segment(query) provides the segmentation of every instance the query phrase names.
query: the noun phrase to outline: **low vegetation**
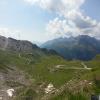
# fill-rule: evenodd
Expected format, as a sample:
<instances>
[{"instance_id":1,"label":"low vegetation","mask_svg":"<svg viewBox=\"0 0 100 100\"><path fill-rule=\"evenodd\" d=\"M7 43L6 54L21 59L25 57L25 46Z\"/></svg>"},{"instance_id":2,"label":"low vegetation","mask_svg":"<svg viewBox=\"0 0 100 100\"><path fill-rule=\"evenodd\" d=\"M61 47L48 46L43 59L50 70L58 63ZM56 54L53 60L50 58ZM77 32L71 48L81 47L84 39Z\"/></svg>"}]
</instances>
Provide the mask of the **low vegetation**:
<instances>
[{"instance_id":1,"label":"low vegetation","mask_svg":"<svg viewBox=\"0 0 100 100\"><path fill-rule=\"evenodd\" d=\"M73 69L58 69L54 66L61 65L66 65L63 67L67 68L74 67L83 68L82 64L82 61L75 60L71 61L64 60L64 59L58 56L49 54L47 57L47 55L40 52L39 54L33 52L33 54L25 53L20 53L20 55L19 57L19 53L15 53L4 51L0 51L0 73L3 73L4 75L8 75L9 82L8 80L4 81L4 85L5 83L7 87L11 87L15 89L15 91L13 99L16 100L89 100L92 94L99 94L100 92L100 56L98 55L97 57L90 61L85 61L84 63L90 68L92 68L92 70L85 70L79 69L81 70ZM45 91L45 89L50 83L54 85L55 90L50 93L46 94ZM20 77L22 77L15 80L16 79L13 79L17 77L17 75L19 75L18 77ZM13 77L10 77L10 73L13 73L11 74ZM17 74L14 76L14 72L15 73L19 73ZM2 86L2 84L0 84L0 89ZM19 74L20 71L21 74Z\"/></svg>"}]
</instances>

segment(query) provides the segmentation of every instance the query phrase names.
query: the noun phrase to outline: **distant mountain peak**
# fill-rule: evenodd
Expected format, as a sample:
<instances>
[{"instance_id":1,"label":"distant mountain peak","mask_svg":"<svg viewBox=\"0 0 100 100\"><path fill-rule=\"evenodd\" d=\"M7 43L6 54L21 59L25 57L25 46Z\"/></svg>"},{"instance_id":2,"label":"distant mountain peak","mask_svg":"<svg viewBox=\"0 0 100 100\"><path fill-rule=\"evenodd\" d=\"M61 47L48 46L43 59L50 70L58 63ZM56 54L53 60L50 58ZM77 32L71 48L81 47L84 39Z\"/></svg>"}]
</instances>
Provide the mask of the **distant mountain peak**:
<instances>
[{"instance_id":1,"label":"distant mountain peak","mask_svg":"<svg viewBox=\"0 0 100 100\"><path fill-rule=\"evenodd\" d=\"M77 59L84 60L88 60L92 59L95 55L100 53L100 41L93 37L91 37L87 35L80 35L76 37L63 38L59 38L49 41L48 41L41 46L42 47L49 49L53 49L54 50L64 57L64 58L69 59Z\"/></svg>"}]
</instances>

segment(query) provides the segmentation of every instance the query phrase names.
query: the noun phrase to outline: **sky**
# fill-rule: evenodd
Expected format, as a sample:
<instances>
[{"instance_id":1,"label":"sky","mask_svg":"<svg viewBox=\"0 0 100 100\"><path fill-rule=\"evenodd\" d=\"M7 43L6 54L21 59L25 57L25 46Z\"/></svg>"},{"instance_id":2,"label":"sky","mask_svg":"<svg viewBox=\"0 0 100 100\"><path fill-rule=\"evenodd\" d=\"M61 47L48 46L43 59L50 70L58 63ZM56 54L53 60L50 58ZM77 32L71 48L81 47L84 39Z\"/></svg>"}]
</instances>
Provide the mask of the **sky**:
<instances>
[{"instance_id":1,"label":"sky","mask_svg":"<svg viewBox=\"0 0 100 100\"><path fill-rule=\"evenodd\" d=\"M100 0L0 0L0 35L2 35L8 37L12 37L16 39L27 40L34 42L43 42L59 37L66 37L82 35L89 35L98 39L100 39Z\"/></svg>"}]
</instances>

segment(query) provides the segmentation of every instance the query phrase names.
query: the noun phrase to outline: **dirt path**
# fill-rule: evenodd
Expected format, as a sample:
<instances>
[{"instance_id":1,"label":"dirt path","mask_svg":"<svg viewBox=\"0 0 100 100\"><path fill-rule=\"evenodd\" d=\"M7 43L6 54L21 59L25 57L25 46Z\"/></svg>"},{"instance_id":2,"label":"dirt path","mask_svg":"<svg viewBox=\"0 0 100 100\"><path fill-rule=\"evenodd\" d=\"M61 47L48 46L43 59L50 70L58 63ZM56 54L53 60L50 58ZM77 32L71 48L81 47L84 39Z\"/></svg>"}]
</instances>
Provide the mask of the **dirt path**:
<instances>
[{"instance_id":1,"label":"dirt path","mask_svg":"<svg viewBox=\"0 0 100 100\"><path fill-rule=\"evenodd\" d=\"M84 68L74 67L64 67L67 65L56 65L55 68L58 69L69 69L82 70L91 70L93 68L88 68L86 64L85 66L85 63L81 62L81 64L83 67Z\"/></svg>"},{"instance_id":2,"label":"dirt path","mask_svg":"<svg viewBox=\"0 0 100 100\"><path fill-rule=\"evenodd\" d=\"M90 70L93 68L88 68L88 66L83 62L81 62L81 64L85 69Z\"/></svg>"}]
</instances>

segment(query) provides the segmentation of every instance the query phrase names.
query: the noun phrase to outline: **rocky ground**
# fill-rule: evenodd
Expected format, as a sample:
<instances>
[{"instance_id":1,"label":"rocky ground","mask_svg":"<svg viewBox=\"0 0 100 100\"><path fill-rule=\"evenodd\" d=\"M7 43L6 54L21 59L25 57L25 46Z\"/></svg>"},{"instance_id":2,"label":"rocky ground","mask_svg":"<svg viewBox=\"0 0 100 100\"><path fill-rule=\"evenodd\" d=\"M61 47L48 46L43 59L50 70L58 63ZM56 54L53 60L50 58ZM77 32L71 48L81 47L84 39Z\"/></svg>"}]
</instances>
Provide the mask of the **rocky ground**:
<instances>
[{"instance_id":1,"label":"rocky ground","mask_svg":"<svg viewBox=\"0 0 100 100\"><path fill-rule=\"evenodd\" d=\"M13 100L11 98L16 96L16 90L19 88L30 85L31 82L27 79L24 77L26 77L24 73L25 72L23 72L15 67L15 66L10 67L12 66L9 67L5 70L0 71L0 100Z\"/></svg>"}]
</instances>

